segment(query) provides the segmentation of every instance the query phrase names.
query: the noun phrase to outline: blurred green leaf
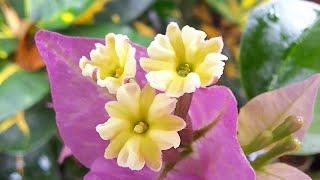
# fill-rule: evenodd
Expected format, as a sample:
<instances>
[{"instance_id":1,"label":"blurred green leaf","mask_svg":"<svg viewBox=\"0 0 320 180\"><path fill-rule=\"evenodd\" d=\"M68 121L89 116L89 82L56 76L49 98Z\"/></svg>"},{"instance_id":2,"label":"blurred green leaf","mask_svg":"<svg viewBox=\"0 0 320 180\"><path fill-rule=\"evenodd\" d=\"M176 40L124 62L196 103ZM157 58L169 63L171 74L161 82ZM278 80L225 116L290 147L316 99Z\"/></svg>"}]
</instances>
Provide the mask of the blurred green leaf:
<instances>
[{"instance_id":1,"label":"blurred green leaf","mask_svg":"<svg viewBox=\"0 0 320 180\"><path fill-rule=\"evenodd\" d=\"M0 59L7 59L9 55L15 51L17 44L17 40L13 38L9 39L0 39Z\"/></svg>"},{"instance_id":2,"label":"blurred green leaf","mask_svg":"<svg viewBox=\"0 0 320 180\"><path fill-rule=\"evenodd\" d=\"M138 17L147 10L148 6L149 8L155 0L138 0L140 1L132 0L118 0L114 1L111 1L106 7L106 12L109 17L116 16L120 17L119 22L122 23L122 24L127 23L137 18Z\"/></svg>"},{"instance_id":3,"label":"blurred green leaf","mask_svg":"<svg viewBox=\"0 0 320 180\"><path fill-rule=\"evenodd\" d=\"M19 70L12 75L7 79L0 85L0 122L6 118L13 115L19 111L22 111L30 107L42 99L49 91L49 87L47 77L45 72L41 71L42 72L31 73L21 70Z\"/></svg>"},{"instance_id":4,"label":"blurred green leaf","mask_svg":"<svg viewBox=\"0 0 320 180\"><path fill-rule=\"evenodd\" d=\"M13 9L15 9L15 10L19 16L20 18L24 18L25 16L25 1L21 0L6 0Z\"/></svg>"},{"instance_id":5,"label":"blurred green leaf","mask_svg":"<svg viewBox=\"0 0 320 180\"><path fill-rule=\"evenodd\" d=\"M56 133L54 113L53 109L47 108L47 101L43 101L28 109L25 113L25 119L29 129L29 135L24 133L15 125L11 127L7 130L1 133L0 134L0 150L9 153L24 153L29 151L35 148L37 148L48 142L51 137Z\"/></svg>"},{"instance_id":6,"label":"blurred green leaf","mask_svg":"<svg viewBox=\"0 0 320 180\"><path fill-rule=\"evenodd\" d=\"M73 158L67 158L64 162L62 166L63 178L63 179L78 180L82 180L84 176L88 171L86 168Z\"/></svg>"},{"instance_id":7,"label":"blurred green leaf","mask_svg":"<svg viewBox=\"0 0 320 180\"><path fill-rule=\"evenodd\" d=\"M26 10L25 11L27 16L30 20L38 22L38 26L49 29L57 29L64 28L76 21L78 17L94 4L97 1L89 0L74 1L66 0L53 0L49 1L45 0L25 0L25 6Z\"/></svg>"},{"instance_id":8,"label":"blurred green leaf","mask_svg":"<svg viewBox=\"0 0 320 180\"><path fill-rule=\"evenodd\" d=\"M54 158L53 154L48 146L42 146L42 147L35 149L31 152L24 155L16 155L0 154L0 179L21 179L28 180L41 179L52 180L61 179L56 159Z\"/></svg>"},{"instance_id":9,"label":"blurred green leaf","mask_svg":"<svg viewBox=\"0 0 320 180\"><path fill-rule=\"evenodd\" d=\"M17 40L15 39L13 34L10 30L8 26L6 25L5 20L1 11L0 12L0 60L3 59L7 59L10 54L15 50L17 44Z\"/></svg>"},{"instance_id":10,"label":"blurred green leaf","mask_svg":"<svg viewBox=\"0 0 320 180\"><path fill-rule=\"evenodd\" d=\"M254 7L259 4L266 0L207 0L208 4L220 14L228 20L234 23L241 24L243 24L250 9Z\"/></svg>"},{"instance_id":11,"label":"blurred green leaf","mask_svg":"<svg viewBox=\"0 0 320 180\"><path fill-rule=\"evenodd\" d=\"M255 9L249 18L242 38L240 54L240 59L242 82L249 99L263 92L272 90L290 83L304 79L312 74L320 71L320 63L319 59L320 55L320 35L320 23L319 14L320 6L314 3L298 0L294 0L289 3L282 1L278 1ZM306 135L301 151L304 154L311 154L320 149L319 136L320 138L320 112L319 105L317 105L313 122L310 129ZM313 146L313 148L308 147Z\"/></svg>"},{"instance_id":12,"label":"blurred green leaf","mask_svg":"<svg viewBox=\"0 0 320 180\"><path fill-rule=\"evenodd\" d=\"M150 38L144 37L138 34L138 32L134 30L130 27L125 25L119 25L110 23L107 23L103 24L92 25L80 26L74 26L61 32L64 34L89 37L104 38L106 34L111 32L116 33L127 35L132 41L145 46L149 45L152 39Z\"/></svg>"}]
</instances>

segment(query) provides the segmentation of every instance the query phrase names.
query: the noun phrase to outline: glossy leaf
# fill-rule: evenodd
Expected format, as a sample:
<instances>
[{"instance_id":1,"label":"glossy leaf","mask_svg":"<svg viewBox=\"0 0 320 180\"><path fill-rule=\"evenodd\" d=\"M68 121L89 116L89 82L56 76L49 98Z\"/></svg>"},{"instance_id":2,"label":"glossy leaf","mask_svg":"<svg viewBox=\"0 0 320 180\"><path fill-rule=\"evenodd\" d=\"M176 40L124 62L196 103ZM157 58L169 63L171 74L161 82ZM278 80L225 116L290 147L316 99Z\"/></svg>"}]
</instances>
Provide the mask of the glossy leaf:
<instances>
[{"instance_id":1,"label":"glossy leaf","mask_svg":"<svg viewBox=\"0 0 320 180\"><path fill-rule=\"evenodd\" d=\"M112 33L110 32L117 33L127 35L130 39L131 40L142 45L148 46L152 39L142 36L136 31L134 30L130 27L126 25L120 25L109 23L105 23L103 24L92 25L82 26L72 26L74 27L63 31L61 32L64 34L69 35L80 36L89 37L100 38L104 38L107 33Z\"/></svg>"},{"instance_id":2,"label":"glossy leaf","mask_svg":"<svg viewBox=\"0 0 320 180\"><path fill-rule=\"evenodd\" d=\"M105 10L109 17L116 16L120 17L119 18L119 22L125 24L123 23L127 23L135 19L139 16L150 6L151 6L154 1L155 0L139 0L138 4L137 1L133 0L116 0L118 1L113 1L109 3L106 7L106 10Z\"/></svg>"},{"instance_id":3,"label":"glossy leaf","mask_svg":"<svg viewBox=\"0 0 320 180\"><path fill-rule=\"evenodd\" d=\"M298 41L300 45L304 41L299 41L300 37L309 31L305 29L312 27L317 21L317 12L320 8L317 4L309 2L297 0L293 0L288 3L284 1L279 1L259 7L253 11L249 18L245 29L242 38L240 54L240 59L242 82L248 96L250 98L266 91L271 90L270 86L272 82L278 79L278 71L285 68L290 69L292 67L284 66L289 57L291 51L299 51L303 56L303 52L301 48L294 48ZM313 63L305 57L299 59L302 64ZM316 52L319 46L315 46L312 50L308 48L308 52ZM311 74L307 73L304 77L299 77L300 80L305 78ZM273 89L277 86L273 85ZM298 11L301 13L296 13Z\"/></svg>"},{"instance_id":4,"label":"glossy leaf","mask_svg":"<svg viewBox=\"0 0 320 180\"><path fill-rule=\"evenodd\" d=\"M247 94L250 98L263 92L272 90L288 84L294 82L304 79L314 73L320 72L320 63L318 59L320 55L320 46L317 42L319 37L320 27L320 19L318 13L320 6L314 3L298 0L294 0L289 3L283 1L279 1L257 8L250 16L243 35L241 44L240 59L242 82ZM301 153L305 154L314 153L320 148L317 138L316 127L319 127L320 121L319 108L315 108L315 117L310 130L305 137ZM296 13L298 11L301 13Z\"/></svg>"},{"instance_id":5,"label":"glossy leaf","mask_svg":"<svg viewBox=\"0 0 320 180\"><path fill-rule=\"evenodd\" d=\"M275 163L273 164L272 164L265 166L263 170L259 171L256 172L257 176L257 180L276 180L280 179L301 180L311 180L311 178L307 175L301 171L294 167L283 163Z\"/></svg>"},{"instance_id":6,"label":"glossy leaf","mask_svg":"<svg viewBox=\"0 0 320 180\"><path fill-rule=\"evenodd\" d=\"M45 72L29 73L21 70L16 72L3 82L0 86L0 123L4 119L8 117L13 115L19 111L22 111L30 107L39 101L48 93L49 89L47 78Z\"/></svg>"},{"instance_id":7,"label":"glossy leaf","mask_svg":"<svg viewBox=\"0 0 320 180\"><path fill-rule=\"evenodd\" d=\"M37 21L38 25L43 28L56 29L63 28L75 22L76 22L77 18L95 3L95 1L88 0L76 1L65 0L59 1L34 0L25 0L26 12L27 16L30 20Z\"/></svg>"},{"instance_id":8,"label":"glossy leaf","mask_svg":"<svg viewBox=\"0 0 320 180\"><path fill-rule=\"evenodd\" d=\"M216 10L223 16L230 21L236 23L240 24L240 25L245 21L247 14L251 8L264 1L264 0L217 0L207 0L208 4L213 8Z\"/></svg>"},{"instance_id":9,"label":"glossy leaf","mask_svg":"<svg viewBox=\"0 0 320 180\"><path fill-rule=\"evenodd\" d=\"M26 134L16 125L11 126L10 128L0 134L0 150L9 153L25 153L44 144L48 142L51 137L56 133L54 113L52 109L47 108L46 105L47 101L44 101L37 104L29 109L25 111L24 115L25 121L27 125L29 130L29 134Z\"/></svg>"},{"instance_id":10,"label":"glossy leaf","mask_svg":"<svg viewBox=\"0 0 320 180\"><path fill-rule=\"evenodd\" d=\"M241 108L239 115L239 124L238 135L240 142L242 146L247 145L251 142L261 133L267 130L273 130L285 120L288 116L293 115L302 117L304 121L302 128L298 130L295 134L297 138L301 141L303 139L304 135L309 127L313 117L314 106L320 84L320 74L316 74L303 81L291 84L282 88L262 94L254 98L248 102L245 106Z\"/></svg>"}]
</instances>

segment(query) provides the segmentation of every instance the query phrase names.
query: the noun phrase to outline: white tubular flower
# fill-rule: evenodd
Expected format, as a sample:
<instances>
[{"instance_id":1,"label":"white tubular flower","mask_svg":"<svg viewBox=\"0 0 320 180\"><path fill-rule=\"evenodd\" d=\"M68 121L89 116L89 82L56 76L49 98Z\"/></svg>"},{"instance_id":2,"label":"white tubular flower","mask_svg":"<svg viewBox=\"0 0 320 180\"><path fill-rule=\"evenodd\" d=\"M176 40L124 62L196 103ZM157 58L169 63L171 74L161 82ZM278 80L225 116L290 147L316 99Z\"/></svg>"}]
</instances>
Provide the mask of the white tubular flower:
<instances>
[{"instance_id":1,"label":"white tubular flower","mask_svg":"<svg viewBox=\"0 0 320 180\"><path fill-rule=\"evenodd\" d=\"M173 97L177 97L181 96L185 93L191 93L200 87L205 87L217 82L223 73L225 63L223 61L228 59L225 55L221 54L223 46L223 42L221 37L215 37L205 41L206 35L203 31L197 30L189 26L184 26L181 31L176 23L170 23L167 28L166 35L158 34L150 45L147 50L148 52L149 58L141 58L140 62L141 66L147 73L146 77L151 86L156 89L163 91L168 95Z\"/></svg>"},{"instance_id":2,"label":"white tubular flower","mask_svg":"<svg viewBox=\"0 0 320 180\"><path fill-rule=\"evenodd\" d=\"M135 50L130 44L127 37L123 35L116 35L112 33L108 33L105 38L106 45L98 43L96 44L96 48L90 52L90 60L83 56L80 60L79 65L82 71L82 75L90 77L96 80L98 85L102 87L106 87L110 93L115 94L117 90L126 79L134 78L136 73L136 69Z\"/></svg>"},{"instance_id":3,"label":"white tubular flower","mask_svg":"<svg viewBox=\"0 0 320 180\"><path fill-rule=\"evenodd\" d=\"M127 167L133 170L141 170L145 164L154 171L160 171L162 164L162 155L161 151L169 149L173 147L176 148L180 146L180 138L178 132L183 129L186 125L184 120L172 114L175 108L177 100L175 98L171 98L162 93L156 95L155 90L148 85L145 86L142 91L137 83L128 83L121 86L116 93L117 101L111 101L106 104L106 110L110 117L105 123L97 126L96 129L102 139L111 141L105 151L105 158L108 159L117 158L118 165L122 167Z\"/></svg>"}]
</instances>

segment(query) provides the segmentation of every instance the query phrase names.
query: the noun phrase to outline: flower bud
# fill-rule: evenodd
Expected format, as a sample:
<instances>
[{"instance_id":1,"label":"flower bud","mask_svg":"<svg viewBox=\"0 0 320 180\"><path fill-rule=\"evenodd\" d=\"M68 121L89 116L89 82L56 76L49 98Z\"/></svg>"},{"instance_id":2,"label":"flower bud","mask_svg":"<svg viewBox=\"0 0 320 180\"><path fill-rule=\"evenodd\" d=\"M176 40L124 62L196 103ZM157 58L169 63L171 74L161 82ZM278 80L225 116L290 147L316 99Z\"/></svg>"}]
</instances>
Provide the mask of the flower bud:
<instances>
[{"instance_id":1,"label":"flower bud","mask_svg":"<svg viewBox=\"0 0 320 180\"><path fill-rule=\"evenodd\" d=\"M304 121L302 117L298 116L290 116L286 118L282 124L281 124L272 131L273 136L273 140L276 141L280 140L289 135L290 135L295 132L299 130L303 125Z\"/></svg>"},{"instance_id":2,"label":"flower bud","mask_svg":"<svg viewBox=\"0 0 320 180\"><path fill-rule=\"evenodd\" d=\"M296 151L301 147L301 142L297 139L292 136L290 136L286 138L278 143L268 151L264 154L255 159L252 163L252 165L254 168L255 169L259 169L273 159L274 159L278 157L289 152Z\"/></svg>"}]
</instances>

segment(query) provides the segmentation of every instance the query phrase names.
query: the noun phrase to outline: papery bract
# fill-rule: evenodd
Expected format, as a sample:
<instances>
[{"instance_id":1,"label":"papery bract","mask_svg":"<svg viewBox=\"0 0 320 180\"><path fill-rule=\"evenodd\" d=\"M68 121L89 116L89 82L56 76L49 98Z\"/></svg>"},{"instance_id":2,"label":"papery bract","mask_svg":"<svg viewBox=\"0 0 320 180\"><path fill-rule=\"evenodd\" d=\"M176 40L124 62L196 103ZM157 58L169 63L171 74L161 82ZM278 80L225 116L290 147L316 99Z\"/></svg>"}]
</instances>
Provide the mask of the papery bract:
<instances>
[{"instance_id":1,"label":"papery bract","mask_svg":"<svg viewBox=\"0 0 320 180\"><path fill-rule=\"evenodd\" d=\"M298 169L292 166L282 163L276 163L265 166L261 171L257 171L257 180L273 180L278 179L297 180L311 180L311 178Z\"/></svg>"},{"instance_id":2,"label":"papery bract","mask_svg":"<svg viewBox=\"0 0 320 180\"><path fill-rule=\"evenodd\" d=\"M96 125L103 123L108 119L104 106L106 102L113 99L106 91L96 85L96 83L89 78L83 77L78 66L79 60L82 56L88 56L90 50L94 48L94 44L102 41L97 39L77 38L73 38L46 31L39 31L36 36L36 42L39 50L46 63L51 85L53 100L59 132L66 146L68 146L77 159L86 166L90 168L90 172L84 178L89 179L154 179L158 178L160 174L145 168L140 171L133 171L126 168L119 167L114 160L107 160L103 158L105 148L107 143L100 139L99 135L95 130ZM178 162L177 161L177 151L168 150L165 154L163 165L177 162L171 171L167 172L167 178L174 179L181 177L188 179L197 178L220 179L254 179L255 175L253 170L250 166L239 145L236 134L237 114L236 101L230 90L224 87L213 86L206 89L200 89L195 92L191 105L190 114L194 133L198 134L197 140L192 145L193 152ZM136 51L136 59L146 56L146 49L139 46L135 45ZM137 82L141 85L145 84L144 74L137 65L138 71L136 75ZM209 124L213 125L210 127L206 126ZM205 125L207 130L203 131ZM206 132L202 134L198 132Z\"/></svg>"},{"instance_id":3,"label":"papery bract","mask_svg":"<svg viewBox=\"0 0 320 180\"><path fill-rule=\"evenodd\" d=\"M273 91L267 92L256 97L249 101L245 106L241 108L239 116L239 135L238 133L239 140L242 146L250 143L256 137L262 132L266 130L272 130L283 122L285 118L291 115L301 116L304 120L304 124L302 128L295 133L296 137L301 141L313 118L313 113L314 105L320 83L320 74L316 74L303 81L295 83Z\"/></svg>"},{"instance_id":4,"label":"papery bract","mask_svg":"<svg viewBox=\"0 0 320 180\"><path fill-rule=\"evenodd\" d=\"M171 171L167 172L165 179L231 179L247 179L245 180L255 179L255 174L249 163L243 153L238 142L236 135L237 112L236 101L230 90L224 87L213 86L207 89L201 89L194 94L194 96L189 113L192 119L192 124L195 131L203 128L210 124L217 122L217 124L211 128L201 137L193 143L191 153L183 159L177 163ZM90 171L85 177L85 179L104 179L108 177L113 177L116 179L135 179L135 175L139 175L139 179L155 179L159 177L159 174L153 173L148 170L142 169L141 174L118 167L114 160L112 164L103 159L100 159L95 162ZM120 176L115 176L116 173Z\"/></svg>"},{"instance_id":5,"label":"papery bract","mask_svg":"<svg viewBox=\"0 0 320 180\"><path fill-rule=\"evenodd\" d=\"M54 107L56 114L56 118L59 132L66 146L70 148L72 152L80 162L89 168L93 161L99 157L103 156L106 143L103 141L95 131L96 125L104 122L108 118L104 108L105 103L113 98L102 88L98 87L94 81L89 78L83 77L79 65L79 61L82 56L88 56L91 50L95 47L95 43L105 43L101 40L97 39L79 38L75 38L64 36L48 31L41 31L36 34L36 43L41 55L45 62L49 76ZM137 65L137 69L136 77L141 85L146 82L143 71ZM133 45L136 49L136 59L146 55L145 49L137 45Z\"/></svg>"},{"instance_id":6,"label":"papery bract","mask_svg":"<svg viewBox=\"0 0 320 180\"><path fill-rule=\"evenodd\" d=\"M247 179L245 180L255 179L255 174L249 163L243 153L237 139L237 111L236 100L232 93L228 88L221 86L214 86L209 88L196 91L193 96L193 100L189 111L192 121L192 126L195 131L216 122L218 123L210 129L200 138L193 143L193 153L188 157L182 160L168 175L169 179Z\"/></svg>"}]
</instances>

